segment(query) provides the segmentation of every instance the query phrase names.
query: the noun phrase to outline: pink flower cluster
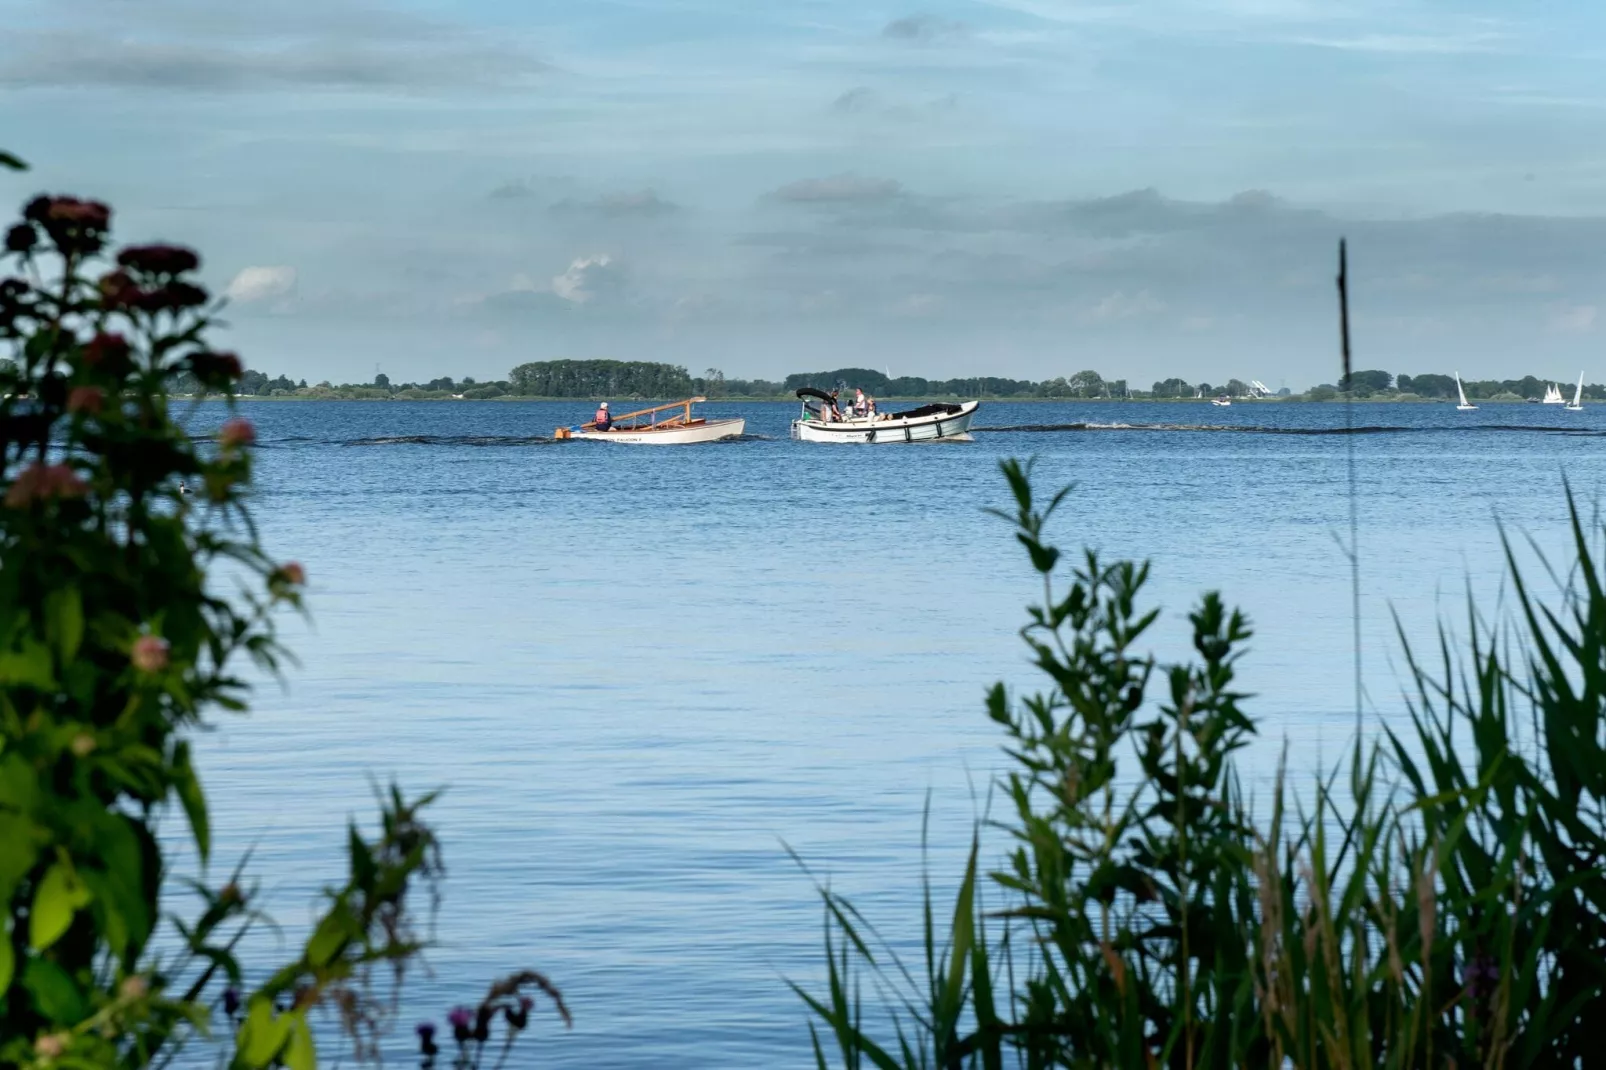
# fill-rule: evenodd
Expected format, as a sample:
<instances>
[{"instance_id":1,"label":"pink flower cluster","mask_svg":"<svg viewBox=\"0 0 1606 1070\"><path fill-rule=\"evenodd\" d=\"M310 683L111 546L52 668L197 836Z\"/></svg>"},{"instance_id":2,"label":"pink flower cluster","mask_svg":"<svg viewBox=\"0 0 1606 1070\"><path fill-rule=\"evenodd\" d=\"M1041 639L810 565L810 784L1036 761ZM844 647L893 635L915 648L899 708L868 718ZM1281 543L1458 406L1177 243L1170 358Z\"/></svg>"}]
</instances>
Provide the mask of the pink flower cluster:
<instances>
[{"instance_id":1,"label":"pink flower cluster","mask_svg":"<svg viewBox=\"0 0 1606 1070\"><path fill-rule=\"evenodd\" d=\"M5 494L4 503L8 508L25 508L40 501L83 497L88 491L87 485L70 466L63 464L50 465L35 463L18 474Z\"/></svg>"}]
</instances>

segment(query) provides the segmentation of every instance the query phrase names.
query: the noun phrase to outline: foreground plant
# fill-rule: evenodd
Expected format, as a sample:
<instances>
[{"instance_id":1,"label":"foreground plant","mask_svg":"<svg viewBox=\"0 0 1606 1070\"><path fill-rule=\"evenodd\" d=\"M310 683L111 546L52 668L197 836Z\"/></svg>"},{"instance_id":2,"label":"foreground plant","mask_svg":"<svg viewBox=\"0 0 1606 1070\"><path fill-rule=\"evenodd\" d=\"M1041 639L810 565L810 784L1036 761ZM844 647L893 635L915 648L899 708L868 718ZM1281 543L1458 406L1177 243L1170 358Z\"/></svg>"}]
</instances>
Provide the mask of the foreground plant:
<instances>
[{"instance_id":1,"label":"foreground plant","mask_svg":"<svg viewBox=\"0 0 1606 1070\"><path fill-rule=\"evenodd\" d=\"M42 196L27 203L21 221L4 232L4 254L17 274L0 274L0 341L12 358L0 368L0 846L0 1067L165 1067L188 1042L221 1042L231 1068L315 1066L314 1015L323 1011L346 1032L358 1060L374 1058L394 1012L395 986L427 940L416 909L421 894L433 904L443 872L439 845L422 812L432 798L408 799L395 789L381 798L377 831L349 827L349 872L326 890L322 912L305 944L283 964L242 963L235 948L260 915L241 868L221 882L189 881L200 903L187 920L171 912L169 862L156 828L164 815L182 811L203 866L212 853L207 801L192 759L192 737L219 711L244 712L248 688L238 674L241 660L274 673L286 655L274 636L274 614L302 607L303 567L269 557L258 541L247 506L254 429L236 415L209 441L196 442L169 409L168 384L184 374L230 402L242 370L239 358L207 346L210 298L192 278L200 263L193 251L171 246L128 246L107 259L111 210L93 200ZM238 585L233 595L220 594L219 567Z\"/></svg>"},{"instance_id":2,"label":"foreground plant","mask_svg":"<svg viewBox=\"0 0 1606 1070\"><path fill-rule=\"evenodd\" d=\"M1025 465L1003 464L1017 507L1008 517L1045 586L1022 634L1050 688L1014 703L999 685L988 696L988 715L1004 730L1010 767L999 784L1013 812L997 825L1013 842L999 871L981 875L976 844L943 935L926 887L924 976L908 968L843 897L824 889L829 990L819 997L799 990L847 1067L1207 1067L1396 1068L1585 1066L1598 1057L1593 1015L1606 989L1606 583L1578 509L1572 511L1575 560L1556 609L1535 598L1507 548L1519 614L1498 632L1469 612L1467 650L1458 658L1447 636L1432 669L1407 650L1415 691L1408 704L1414 732L1368 748L1357 741L1342 773L1318 781L1308 802L1298 802L1279 771L1266 822L1256 822L1240 790L1232 756L1256 731L1232 682L1248 622L1207 593L1192 615L1194 660L1164 666L1136 651L1156 615L1140 603L1148 566L1086 556L1067 573L1043 532L1066 492L1039 506ZM891 1002L862 1003L865 977ZM827 1066L826 1041L815 1033L816 1063Z\"/></svg>"}]
</instances>

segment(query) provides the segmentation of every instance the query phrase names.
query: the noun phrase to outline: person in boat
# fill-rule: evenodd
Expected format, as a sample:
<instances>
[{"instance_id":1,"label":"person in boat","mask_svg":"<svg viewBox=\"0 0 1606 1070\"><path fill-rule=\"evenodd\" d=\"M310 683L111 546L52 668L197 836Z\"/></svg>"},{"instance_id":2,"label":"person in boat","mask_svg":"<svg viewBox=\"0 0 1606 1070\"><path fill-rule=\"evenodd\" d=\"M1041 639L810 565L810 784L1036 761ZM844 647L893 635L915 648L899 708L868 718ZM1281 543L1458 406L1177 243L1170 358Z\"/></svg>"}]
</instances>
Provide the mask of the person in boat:
<instances>
[{"instance_id":1,"label":"person in boat","mask_svg":"<svg viewBox=\"0 0 1606 1070\"><path fill-rule=\"evenodd\" d=\"M852 414L856 417L865 417L868 413L867 400L862 388L855 388L855 396L852 405Z\"/></svg>"},{"instance_id":2,"label":"person in boat","mask_svg":"<svg viewBox=\"0 0 1606 1070\"><path fill-rule=\"evenodd\" d=\"M842 419L842 413L838 401L838 390L832 389L828 408L822 408L822 415L830 422L840 422Z\"/></svg>"},{"instance_id":3,"label":"person in boat","mask_svg":"<svg viewBox=\"0 0 1606 1070\"><path fill-rule=\"evenodd\" d=\"M865 414L869 419L874 420L878 418L877 407L874 397L866 397Z\"/></svg>"},{"instance_id":4,"label":"person in boat","mask_svg":"<svg viewBox=\"0 0 1606 1070\"><path fill-rule=\"evenodd\" d=\"M596 431L609 431L612 423L612 419L607 400L600 403L593 421Z\"/></svg>"}]
</instances>

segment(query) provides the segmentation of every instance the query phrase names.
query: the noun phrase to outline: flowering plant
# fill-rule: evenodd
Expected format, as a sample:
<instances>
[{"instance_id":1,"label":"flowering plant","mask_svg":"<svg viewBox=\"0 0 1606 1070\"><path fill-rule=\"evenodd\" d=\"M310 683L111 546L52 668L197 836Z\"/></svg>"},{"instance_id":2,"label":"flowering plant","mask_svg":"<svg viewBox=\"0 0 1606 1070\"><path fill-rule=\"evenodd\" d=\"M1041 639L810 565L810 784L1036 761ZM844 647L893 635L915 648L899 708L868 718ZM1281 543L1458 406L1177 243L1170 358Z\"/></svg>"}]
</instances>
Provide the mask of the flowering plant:
<instances>
[{"instance_id":1,"label":"flowering plant","mask_svg":"<svg viewBox=\"0 0 1606 1070\"><path fill-rule=\"evenodd\" d=\"M164 813L182 811L203 866L212 851L207 802L193 760L191 738L217 710L244 712L248 688L237 672L242 659L274 673L285 656L273 629L280 608L300 609L306 577L300 564L272 559L260 545L248 508L254 430L236 415L211 440L195 441L169 408L168 383L189 376L231 405L242 362L205 344L214 305L194 276L200 258L188 249L164 245L131 246L108 255L111 212L103 203L66 196L40 196L27 204L0 251L0 405L0 1067L163 1067L196 1038L220 1038L231 1068L312 1067L317 1063L311 1013L326 1008L352 1039L358 1059L373 1056L394 1004L373 994L376 971L387 970L396 982L425 943L412 909L421 885L432 894L443 872L438 841L420 814L431 798L409 799L394 789L383 799L377 836L350 827L348 874L330 888L310 936L290 961L270 968L237 960L240 937L261 915L239 869L222 883L192 882L200 901L188 921L174 917L163 895L170 862L156 825ZM222 596L206 579L220 565L243 581L234 596ZM173 927L159 941L178 952L152 953L165 917Z\"/></svg>"}]
</instances>

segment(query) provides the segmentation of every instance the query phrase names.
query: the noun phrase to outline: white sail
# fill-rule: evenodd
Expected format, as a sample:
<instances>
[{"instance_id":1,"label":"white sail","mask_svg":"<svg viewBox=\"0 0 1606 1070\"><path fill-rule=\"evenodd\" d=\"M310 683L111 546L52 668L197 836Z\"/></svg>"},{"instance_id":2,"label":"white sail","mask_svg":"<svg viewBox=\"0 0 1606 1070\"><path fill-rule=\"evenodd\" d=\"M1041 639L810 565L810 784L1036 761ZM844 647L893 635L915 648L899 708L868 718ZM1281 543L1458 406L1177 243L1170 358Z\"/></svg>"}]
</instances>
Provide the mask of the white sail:
<instances>
[{"instance_id":1,"label":"white sail","mask_svg":"<svg viewBox=\"0 0 1606 1070\"><path fill-rule=\"evenodd\" d=\"M1566 406L1567 411L1580 411L1582 408L1581 401L1581 397L1583 378L1583 373L1581 370L1578 382L1572 402Z\"/></svg>"},{"instance_id":2,"label":"white sail","mask_svg":"<svg viewBox=\"0 0 1606 1070\"><path fill-rule=\"evenodd\" d=\"M1564 404L1565 400L1557 385L1551 384L1547 386L1546 392L1542 400L1542 404Z\"/></svg>"},{"instance_id":3,"label":"white sail","mask_svg":"<svg viewBox=\"0 0 1606 1070\"><path fill-rule=\"evenodd\" d=\"M1478 407L1469 402L1465 394L1458 372L1455 375L1459 398L1458 410L1463 411L1469 411L1474 410Z\"/></svg>"}]
</instances>

